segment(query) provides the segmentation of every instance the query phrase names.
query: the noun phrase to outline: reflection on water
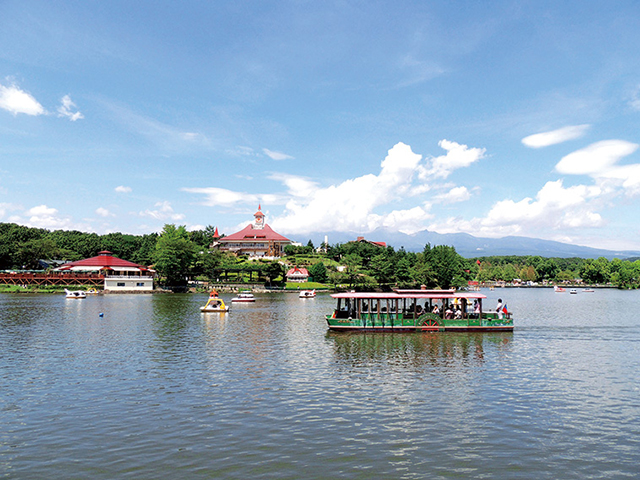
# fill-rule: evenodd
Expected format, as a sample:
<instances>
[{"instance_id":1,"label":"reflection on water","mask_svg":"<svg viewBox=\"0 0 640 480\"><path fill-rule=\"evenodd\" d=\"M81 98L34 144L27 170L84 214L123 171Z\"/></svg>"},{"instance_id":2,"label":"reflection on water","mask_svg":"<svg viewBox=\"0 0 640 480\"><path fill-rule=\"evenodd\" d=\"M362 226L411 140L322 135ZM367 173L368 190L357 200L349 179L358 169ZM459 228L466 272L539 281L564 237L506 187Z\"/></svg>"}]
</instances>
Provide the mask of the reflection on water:
<instances>
[{"instance_id":1,"label":"reflection on water","mask_svg":"<svg viewBox=\"0 0 640 480\"><path fill-rule=\"evenodd\" d=\"M599 291L591 295L562 295L544 290L503 290L498 293L516 313L515 332L389 334L328 332L323 316L335 306L327 294L305 300L286 294L259 295L255 304L233 305L229 314L200 313L206 295L108 295L67 302L64 296L0 295L0 477L13 478L391 478L636 478L640 456L640 323L634 312L640 311L640 292Z\"/></svg>"},{"instance_id":2,"label":"reflection on water","mask_svg":"<svg viewBox=\"0 0 640 480\"><path fill-rule=\"evenodd\" d=\"M442 335L435 333L416 334L412 333L338 333L329 331L326 338L334 344L334 353L340 362L347 362L355 365L369 362L378 363L393 363L397 365L405 365L409 368L423 368L427 365L452 367L484 363L485 348L497 348L508 349L509 344L513 337L513 332L489 332L485 333L469 332L449 333Z\"/></svg>"}]
</instances>

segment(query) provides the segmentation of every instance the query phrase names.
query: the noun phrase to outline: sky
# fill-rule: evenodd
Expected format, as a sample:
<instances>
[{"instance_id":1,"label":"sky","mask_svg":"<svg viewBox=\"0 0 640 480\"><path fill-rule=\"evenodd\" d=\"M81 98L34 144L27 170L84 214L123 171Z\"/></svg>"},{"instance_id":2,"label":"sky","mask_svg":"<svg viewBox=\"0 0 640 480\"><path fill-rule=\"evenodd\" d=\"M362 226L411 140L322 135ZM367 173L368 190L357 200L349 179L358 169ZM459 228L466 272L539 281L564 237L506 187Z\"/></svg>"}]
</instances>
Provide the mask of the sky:
<instances>
[{"instance_id":1,"label":"sky","mask_svg":"<svg viewBox=\"0 0 640 480\"><path fill-rule=\"evenodd\" d=\"M482 237L526 236L607 249L640 250L640 3L633 1L494 1L228 1L62 1L0 0L0 220L39 228L141 234L160 231L167 222L197 230L211 225L228 235L250 223L259 205L273 229L299 242L327 232L352 232L366 236L374 231L464 233Z\"/></svg>"}]
</instances>

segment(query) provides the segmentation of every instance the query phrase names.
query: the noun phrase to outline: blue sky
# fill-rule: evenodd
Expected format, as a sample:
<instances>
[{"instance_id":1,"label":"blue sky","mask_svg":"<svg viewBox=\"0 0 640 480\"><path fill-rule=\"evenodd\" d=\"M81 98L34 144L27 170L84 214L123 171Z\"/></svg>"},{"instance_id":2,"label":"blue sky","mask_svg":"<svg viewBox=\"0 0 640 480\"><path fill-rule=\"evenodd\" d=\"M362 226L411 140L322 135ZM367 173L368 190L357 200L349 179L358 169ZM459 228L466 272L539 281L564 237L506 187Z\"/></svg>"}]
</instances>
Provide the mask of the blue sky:
<instances>
[{"instance_id":1,"label":"blue sky","mask_svg":"<svg viewBox=\"0 0 640 480\"><path fill-rule=\"evenodd\" d=\"M380 227L412 234L423 230L491 237L522 235L610 249L640 249L640 4L636 2L491 2L233 1L40 2L0 0L0 221L53 229L142 234L161 230L165 222L186 225L190 230L213 224L228 235L249 222L260 203L272 228L300 242L332 230L366 234Z\"/></svg>"}]
</instances>

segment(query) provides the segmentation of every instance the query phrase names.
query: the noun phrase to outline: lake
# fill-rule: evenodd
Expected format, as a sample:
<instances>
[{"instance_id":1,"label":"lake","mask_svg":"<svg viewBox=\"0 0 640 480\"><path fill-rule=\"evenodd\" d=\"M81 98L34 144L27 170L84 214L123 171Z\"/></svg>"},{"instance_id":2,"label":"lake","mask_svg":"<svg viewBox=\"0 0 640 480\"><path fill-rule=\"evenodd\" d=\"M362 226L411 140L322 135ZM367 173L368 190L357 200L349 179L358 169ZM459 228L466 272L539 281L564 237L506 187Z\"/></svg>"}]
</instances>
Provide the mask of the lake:
<instances>
[{"instance_id":1,"label":"lake","mask_svg":"<svg viewBox=\"0 0 640 480\"><path fill-rule=\"evenodd\" d=\"M323 315L331 312L335 302L325 293L311 300L284 293L258 294L255 304L233 305L229 314L203 314L198 310L207 300L206 295L107 295L72 301L61 295L0 295L0 478L189 479L228 478L345 478L356 479L389 478L411 479L492 478L531 479L640 478L640 291L597 290L593 293L555 293L550 289L502 289L485 292L492 307L500 296L515 315L515 332L501 333L348 334L328 332Z\"/></svg>"}]
</instances>

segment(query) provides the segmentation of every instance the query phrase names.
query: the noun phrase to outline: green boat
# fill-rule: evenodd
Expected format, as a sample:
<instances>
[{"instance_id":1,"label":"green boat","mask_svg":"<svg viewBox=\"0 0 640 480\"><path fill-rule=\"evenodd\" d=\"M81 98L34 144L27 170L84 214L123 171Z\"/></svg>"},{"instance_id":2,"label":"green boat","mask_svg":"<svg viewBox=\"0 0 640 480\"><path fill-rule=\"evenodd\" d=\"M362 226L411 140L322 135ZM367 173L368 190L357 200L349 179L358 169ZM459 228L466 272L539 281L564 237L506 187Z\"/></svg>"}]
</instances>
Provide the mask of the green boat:
<instances>
[{"instance_id":1,"label":"green boat","mask_svg":"<svg viewBox=\"0 0 640 480\"><path fill-rule=\"evenodd\" d=\"M460 331L514 331L512 314L503 307L498 311L483 311L482 303L487 297L477 292L458 292L454 290L421 290L399 290L381 293L357 292L338 293L331 296L337 300L337 306L333 313L325 316L330 330L339 331L427 332Z\"/></svg>"}]
</instances>

